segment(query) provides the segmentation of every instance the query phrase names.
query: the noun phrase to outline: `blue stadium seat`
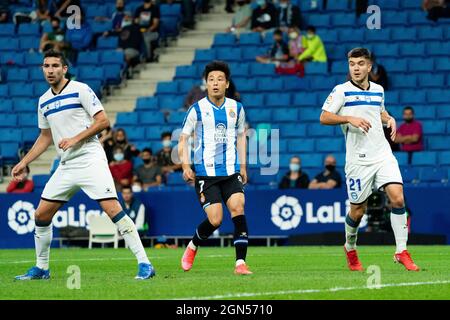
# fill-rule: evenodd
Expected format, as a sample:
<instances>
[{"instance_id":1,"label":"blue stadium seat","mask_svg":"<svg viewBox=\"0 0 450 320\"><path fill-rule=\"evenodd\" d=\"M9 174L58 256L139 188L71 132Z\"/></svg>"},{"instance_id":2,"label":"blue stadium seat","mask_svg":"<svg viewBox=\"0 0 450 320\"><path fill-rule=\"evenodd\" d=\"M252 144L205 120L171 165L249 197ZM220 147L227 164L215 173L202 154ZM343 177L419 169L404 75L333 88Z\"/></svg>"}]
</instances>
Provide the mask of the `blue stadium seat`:
<instances>
[{"instance_id":1,"label":"blue stadium seat","mask_svg":"<svg viewBox=\"0 0 450 320\"><path fill-rule=\"evenodd\" d=\"M444 166L450 166L450 151L444 151L439 153L439 165Z\"/></svg>"},{"instance_id":2,"label":"blue stadium seat","mask_svg":"<svg viewBox=\"0 0 450 320\"><path fill-rule=\"evenodd\" d=\"M105 71L103 67L96 67L90 66L88 67L80 67L78 70L78 74L79 78L83 81L88 80L98 80L103 81L104 79Z\"/></svg>"},{"instance_id":3,"label":"blue stadium seat","mask_svg":"<svg viewBox=\"0 0 450 320\"><path fill-rule=\"evenodd\" d=\"M319 154L305 154L300 156L301 160L301 163L302 167L317 168L324 166L323 165L323 155Z\"/></svg>"},{"instance_id":4,"label":"blue stadium seat","mask_svg":"<svg viewBox=\"0 0 450 320\"><path fill-rule=\"evenodd\" d=\"M419 78L418 76L418 81L419 87L432 88L439 87L443 87L444 85L444 74L428 73L426 74L422 74Z\"/></svg>"},{"instance_id":5,"label":"blue stadium seat","mask_svg":"<svg viewBox=\"0 0 450 320\"><path fill-rule=\"evenodd\" d=\"M216 57L217 59L229 62L235 61L238 62L241 60L241 49L239 48L218 48L216 51Z\"/></svg>"},{"instance_id":6,"label":"blue stadium seat","mask_svg":"<svg viewBox=\"0 0 450 320\"><path fill-rule=\"evenodd\" d=\"M399 166L404 166L408 165L408 154L405 152L395 152L394 155L398 162Z\"/></svg>"},{"instance_id":7,"label":"blue stadium seat","mask_svg":"<svg viewBox=\"0 0 450 320\"><path fill-rule=\"evenodd\" d=\"M427 90L427 101L430 103L448 103L449 100L450 102L450 92L449 90L441 89L431 89Z\"/></svg>"},{"instance_id":8,"label":"blue stadium seat","mask_svg":"<svg viewBox=\"0 0 450 320\"><path fill-rule=\"evenodd\" d=\"M127 138L132 141L139 140L137 139L142 139L146 136L146 132L145 128L141 126L137 126L137 123L133 123L132 126L124 127L126 131L127 135Z\"/></svg>"},{"instance_id":9,"label":"blue stadium seat","mask_svg":"<svg viewBox=\"0 0 450 320\"><path fill-rule=\"evenodd\" d=\"M290 77L285 76L287 77L283 77L283 89L289 91L297 91L295 92L307 90L310 88L309 82L307 78L300 78L296 76Z\"/></svg>"},{"instance_id":10,"label":"blue stadium seat","mask_svg":"<svg viewBox=\"0 0 450 320\"><path fill-rule=\"evenodd\" d=\"M426 101L426 93L425 91L413 90L405 90L400 93L400 99L401 103L406 104L418 104L425 103Z\"/></svg>"},{"instance_id":11,"label":"blue stadium seat","mask_svg":"<svg viewBox=\"0 0 450 320\"><path fill-rule=\"evenodd\" d=\"M392 11L388 11L383 8L382 10L381 19L382 25L390 25L388 26L397 25L406 25L408 21L408 16L407 12Z\"/></svg>"},{"instance_id":12,"label":"blue stadium seat","mask_svg":"<svg viewBox=\"0 0 450 320\"><path fill-rule=\"evenodd\" d=\"M9 95L9 88L8 84L0 84L0 97L3 98L7 98Z\"/></svg>"},{"instance_id":13,"label":"blue stadium seat","mask_svg":"<svg viewBox=\"0 0 450 320\"><path fill-rule=\"evenodd\" d=\"M410 43L405 43L400 46L400 54L403 56L424 56L425 54L425 43L416 43L408 42Z\"/></svg>"},{"instance_id":14,"label":"blue stadium seat","mask_svg":"<svg viewBox=\"0 0 450 320\"><path fill-rule=\"evenodd\" d=\"M2 128L0 131L0 142L14 142L21 143L22 141L22 137L21 133L22 133L21 129L11 128ZM4 115L3 120L5 117Z\"/></svg>"},{"instance_id":15,"label":"blue stadium seat","mask_svg":"<svg viewBox=\"0 0 450 320\"><path fill-rule=\"evenodd\" d=\"M380 29L366 29L365 32L365 39L368 43L377 42L385 42L385 43L390 41L391 33L391 29L389 28L384 28Z\"/></svg>"},{"instance_id":16,"label":"blue stadium seat","mask_svg":"<svg viewBox=\"0 0 450 320\"><path fill-rule=\"evenodd\" d=\"M261 43L261 34L257 32L253 32L251 33L241 33L239 37L239 45L244 46L259 46Z\"/></svg>"},{"instance_id":17,"label":"blue stadium seat","mask_svg":"<svg viewBox=\"0 0 450 320\"><path fill-rule=\"evenodd\" d=\"M125 57L123 51L111 50L106 50L102 52L101 51L100 59L100 63L105 64L117 64L121 66L124 66L125 62Z\"/></svg>"},{"instance_id":18,"label":"blue stadium seat","mask_svg":"<svg viewBox=\"0 0 450 320\"><path fill-rule=\"evenodd\" d=\"M446 170L442 168L422 168L420 171L420 181L427 182L444 182L449 179L448 178L447 174L447 170Z\"/></svg>"},{"instance_id":19,"label":"blue stadium seat","mask_svg":"<svg viewBox=\"0 0 450 320\"><path fill-rule=\"evenodd\" d=\"M424 11L420 10L421 11L417 10L418 11L410 11L408 14L408 18L409 24L414 26L425 25L430 25L431 21L426 18L426 14L427 15Z\"/></svg>"},{"instance_id":20,"label":"blue stadium seat","mask_svg":"<svg viewBox=\"0 0 450 320\"><path fill-rule=\"evenodd\" d=\"M268 49L264 47L260 46L256 47L252 47L248 46L249 47L243 47L241 51L241 56L242 60L250 62L254 62L257 55L258 56L265 55L268 53Z\"/></svg>"},{"instance_id":21,"label":"blue stadium seat","mask_svg":"<svg viewBox=\"0 0 450 320\"><path fill-rule=\"evenodd\" d=\"M137 125L139 123L138 118L138 113L136 112L119 112L117 115L116 121L116 125L119 126L133 125Z\"/></svg>"},{"instance_id":22,"label":"blue stadium seat","mask_svg":"<svg viewBox=\"0 0 450 320\"><path fill-rule=\"evenodd\" d=\"M186 185L186 182L184 180L181 172L173 172L169 174L167 180L167 185L170 186L174 186L178 185L182 186Z\"/></svg>"},{"instance_id":23,"label":"blue stadium seat","mask_svg":"<svg viewBox=\"0 0 450 320\"><path fill-rule=\"evenodd\" d=\"M261 91L279 91L281 92L283 88L283 83L282 78L260 77L257 82L258 84L258 90Z\"/></svg>"},{"instance_id":24,"label":"blue stadium seat","mask_svg":"<svg viewBox=\"0 0 450 320\"><path fill-rule=\"evenodd\" d=\"M409 71L414 72L427 72L427 73L431 72L434 68L434 59L432 58L410 58L412 59L408 59L408 67ZM421 75L421 77L425 76L426 75Z\"/></svg>"},{"instance_id":25,"label":"blue stadium seat","mask_svg":"<svg viewBox=\"0 0 450 320\"><path fill-rule=\"evenodd\" d=\"M13 101L14 100L2 98L4 97L8 97L8 95L4 95L0 93L0 97L3 97L1 98L0 99L0 114L3 113L9 113L13 111ZM2 86L1 84L0 86Z\"/></svg>"},{"instance_id":26,"label":"blue stadium seat","mask_svg":"<svg viewBox=\"0 0 450 320\"><path fill-rule=\"evenodd\" d=\"M347 61L335 61L332 63L331 72L333 74L348 74L349 70L348 63Z\"/></svg>"},{"instance_id":27,"label":"blue stadium seat","mask_svg":"<svg viewBox=\"0 0 450 320\"><path fill-rule=\"evenodd\" d=\"M21 37L19 41L19 45L21 50L30 50L28 49L38 50L40 43L40 37L38 36L27 36L25 37Z\"/></svg>"},{"instance_id":28,"label":"blue stadium seat","mask_svg":"<svg viewBox=\"0 0 450 320\"><path fill-rule=\"evenodd\" d=\"M175 78L200 78L200 76L198 68L194 65L190 66L178 66L176 67Z\"/></svg>"},{"instance_id":29,"label":"blue stadium seat","mask_svg":"<svg viewBox=\"0 0 450 320\"><path fill-rule=\"evenodd\" d=\"M344 11L348 11L354 8L353 7L351 4L354 2L350 2L346 0L334 0L332 1L328 1L326 6L326 10L329 11L337 11L339 12Z\"/></svg>"},{"instance_id":30,"label":"blue stadium seat","mask_svg":"<svg viewBox=\"0 0 450 320\"><path fill-rule=\"evenodd\" d=\"M321 108L313 107L315 108L304 107L306 108L301 108L299 111L299 120L301 121L305 121L318 122L320 117L321 112Z\"/></svg>"},{"instance_id":31,"label":"blue stadium seat","mask_svg":"<svg viewBox=\"0 0 450 320\"><path fill-rule=\"evenodd\" d=\"M25 54L24 59L25 57L25 64L29 66L41 66L43 62L43 54L42 54L38 52L33 52L35 53L29 53ZM41 73L43 72L39 69L41 72Z\"/></svg>"},{"instance_id":32,"label":"blue stadium seat","mask_svg":"<svg viewBox=\"0 0 450 320\"><path fill-rule=\"evenodd\" d=\"M12 68L7 71L7 78L8 82L15 82L13 81L20 82L24 82L28 81L29 76L28 71L28 69L24 68Z\"/></svg>"},{"instance_id":33,"label":"blue stadium seat","mask_svg":"<svg viewBox=\"0 0 450 320\"><path fill-rule=\"evenodd\" d=\"M416 183L418 182L419 174L419 170L416 169L416 168L409 166L405 167L401 167L401 174L404 182L407 183Z\"/></svg>"},{"instance_id":34,"label":"blue stadium seat","mask_svg":"<svg viewBox=\"0 0 450 320\"><path fill-rule=\"evenodd\" d=\"M319 123L312 123L307 125L307 135L311 137L321 137L325 136L329 137L334 135L335 128L332 126L326 126L322 125Z\"/></svg>"},{"instance_id":35,"label":"blue stadium seat","mask_svg":"<svg viewBox=\"0 0 450 320\"><path fill-rule=\"evenodd\" d=\"M14 101L14 110L18 113L28 113L26 112L32 113L36 113L37 107L37 101L33 99L27 98L15 98Z\"/></svg>"},{"instance_id":36,"label":"blue stadium seat","mask_svg":"<svg viewBox=\"0 0 450 320\"><path fill-rule=\"evenodd\" d=\"M156 140L157 138L159 141L162 131L163 133L163 128L160 126L155 126L154 125L146 127L146 132L145 137L148 139Z\"/></svg>"},{"instance_id":37,"label":"blue stadium seat","mask_svg":"<svg viewBox=\"0 0 450 320\"><path fill-rule=\"evenodd\" d=\"M308 75L326 75L327 73L327 63L315 62L310 62L305 65L305 74Z\"/></svg>"},{"instance_id":38,"label":"blue stadium seat","mask_svg":"<svg viewBox=\"0 0 450 320\"><path fill-rule=\"evenodd\" d=\"M315 150L318 152L326 152L328 153L341 152L345 150L344 143L344 139L340 138L320 138L315 140Z\"/></svg>"},{"instance_id":39,"label":"blue stadium seat","mask_svg":"<svg viewBox=\"0 0 450 320\"><path fill-rule=\"evenodd\" d=\"M22 127L33 127L33 128L37 127L38 124L37 113L31 113L24 116L20 116L18 119L19 123L17 124Z\"/></svg>"},{"instance_id":40,"label":"blue stadium seat","mask_svg":"<svg viewBox=\"0 0 450 320\"><path fill-rule=\"evenodd\" d=\"M292 153L299 153L314 152L314 144L315 140L313 139L289 139L288 144L288 151Z\"/></svg>"},{"instance_id":41,"label":"blue stadium seat","mask_svg":"<svg viewBox=\"0 0 450 320\"><path fill-rule=\"evenodd\" d=\"M321 0L314 1L308 0L297 0L297 4L300 8L301 12L313 12L321 10L323 5L323 1Z\"/></svg>"},{"instance_id":42,"label":"blue stadium seat","mask_svg":"<svg viewBox=\"0 0 450 320\"><path fill-rule=\"evenodd\" d=\"M283 124L280 128L280 135L283 137L305 137L306 135L306 124L289 123L287 124Z\"/></svg>"},{"instance_id":43,"label":"blue stadium seat","mask_svg":"<svg viewBox=\"0 0 450 320\"><path fill-rule=\"evenodd\" d=\"M9 92L11 96L18 97L33 97L34 95L34 89L33 84L24 84L19 82L17 83L11 83L9 86Z\"/></svg>"},{"instance_id":44,"label":"blue stadium seat","mask_svg":"<svg viewBox=\"0 0 450 320\"><path fill-rule=\"evenodd\" d=\"M102 34L107 31L109 31L113 29L112 21L95 21L95 20L90 22L91 27L94 34L99 33L97 34Z\"/></svg>"},{"instance_id":45,"label":"blue stadium seat","mask_svg":"<svg viewBox=\"0 0 450 320\"><path fill-rule=\"evenodd\" d=\"M230 63L229 65L232 76L233 77L238 77L242 76L243 77L247 77L249 74L250 65L246 63Z\"/></svg>"},{"instance_id":46,"label":"blue stadium seat","mask_svg":"<svg viewBox=\"0 0 450 320\"><path fill-rule=\"evenodd\" d=\"M268 95L266 99L266 105L270 107L290 107L291 105L291 97L289 93L272 93Z\"/></svg>"},{"instance_id":47,"label":"blue stadium seat","mask_svg":"<svg viewBox=\"0 0 450 320\"><path fill-rule=\"evenodd\" d=\"M118 37L116 36L110 36L106 37L99 37L97 41L97 48L102 50L109 49L116 49L118 46Z\"/></svg>"},{"instance_id":48,"label":"blue stadium seat","mask_svg":"<svg viewBox=\"0 0 450 320\"><path fill-rule=\"evenodd\" d=\"M2 52L0 55L0 65L7 65L20 66L24 65L24 54L20 52ZM40 62L42 65L42 60Z\"/></svg>"},{"instance_id":49,"label":"blue stadium seat","mask_svg":"<svg viewBox=\"0 0 450 320\"><path fill-rule=\"evenodd\" d=\"M446 71L446 72L450 71L450 60L447 56L447 58L438 58L436 59L435 70L440 71Z\"/></svg>"},{"instance_id":50,"label":"blue stadium seat","mask_svg":"<svg viewBox=\"0 0 450 320\"><path fill-rule=\"evenodd\" d=\"M398 91L388 90L390 91L385 91L385 104L390 105L396 104L400 103L399 97L399 93Z\"/></svg>"},{"instance_id":51,"label":"blue stadium seat","mask_svg":"<svg viewBox=\"0 0 450 320\"><path fill-rule=\"evenodd\" d=\"M239 92L253 92L257 90L257 80L255 79L249 79L241 78L237 78L234 82L237 88L239 88Z\"/></svg>"},{"instance_id":52,"label":"blue stadium seat","mask_svg":"<svg viewBox=\"0 0 450 320\"><path fill-rule=\"evenodd\" d=\"M159 105L159 101L157 97L138 97L136 103L136 110L154 110L158 109Z\"/></svg>"},{"instance_id":53,"label":"blue stadium seat","mask_svg":"<svg viewBox=\"0 0 450 320\"><path fill-rule=\"evenodd\" d=\"M416 39L416 29L414 28L408 28L405 27L401 28L393 28L391 32L391 40L398 41L415 41Z\"/></svg>"},{"instance_id":54,"label":"blue stadium seat","mask_svg":"<svg viewBox=\"0 0 450 320\"><path fill-rule=\"evenodd\" d=\"M171 112L168 117L168 123L173 124L179 125L181 127L182 124L186 115L186 113L184 112Z\"/></svg>"},{"instance_id":55,"label":"blue stadium seat","mask_svg":"<svg viewBox=\"0 0 450 320\"><path fill-rule=\"evenodd\" d=\"M247 109L246 112L246 117L249 121L253 123L266 122L271 122L272 118L272 113L271 109Z\"/></svg>"},{"instance_id":56,"label":"blue stadium seat","mask_svg":"<svg viewBox=\"0 0 450 320\"><path fill-rule=\"evenodd\" d=\"M389 9L393 9L397 10L401 8L400 5L400 0L375 0L377 1L372 1L373 4L377 5L383 10Z\"/></svg>"},{"instance_id":57,"label":"blue stadium seat","mask_svg":"<svg viewBox=\"0 0 450 320\"><path fill-rule=\"evenodd\" d=\"M5 164L13 164L17 163L19 159L18 152L19 148L19 144L16 142L12 142L14 143L1 143L0 146L0 153Z\"/></svg>"},{"instance_id":58,"label":"blue stadium seat","mask_svg":"<svg viewBox=\"0 0 450 320\"><path fill-rule=\"evenodd\" d=\"M296 106L316 106L317 104L317 94L314 92L305 92L303 93L299 93L294 95L294 99L293 104Z\"/></svg>"},{"instance_id":59,"label":"blue stadium seat","mask_svg":"<svg viewBox=\"0 0 450 320\"><path fill-rule=\"evenodd\" d=\"M332 15L331 18L332 25L336 27L352 27L356 25L356 21L355 14L353 13L338 13ZM314 26L314 21L313 24Z\"/></svg>"},{"instance_id":60,"label":"blue stadium seat","mask_svg":"<svg viewBox=\"0 0 450 320\"><path fill-rule=\"evenodd\" d=\"M268 48L272 46L274 41L273 38L274 31L267 31L264 36L263 39L263 45L267 47Z\"/></svg>"},{"instance_id":61,"label":"blue stadium seat","mask_svg":"<svg viewBox=\"0 0 450 320\"><path fill-rule=\"evenodd\" d=\"M413 153L412 161L412 165L417 166L435 166L437 163L437 152L425 151L423 152L417 152Z\"/></svg>"},{"instance_id":62,"label":"blue stadium seat","mask_svg":"<svg viewBox=\"0 0 450 320\"><path fill-rule=\"evenodd\" d=\"M447 42L438 42L434 41L432 42L428 42L426 48L426 54L430 56L448 56L447 52L449 52L450 50L450 42L446 41Z\"/></svg>"},{"instance_id":63,"label":"blue stadium seat","mask_svg":"<svg viewBox=\"0 0 450 320\"><path fill-rule=\"evenodd\" d=\"M198 80L184 79L180 81L178 87L179 85L179 92L183 94L187 94L194 86L200 85L200 81Z\"/></svg>"},{"instance_id":64,"label":"blue stadium seat","mask_svg":"<svg viewBox=\"0 0 450 320\"><path fill-rule=\"evenodd\" d=\"M33 126L31 126L31 121L28 123L29 127L24 127L22 130L22 139L24 143L34 143L38 136L39 136L40 132L39 128L36 126L38 125L37 120L37 116L35 113L36 118L34 118L30 115L29 119L34 119L35 122Z\"/></svg>"},{"instance_id":65,"label":"blue stadium seat","mask_svg":"<svg viewBox=\"0 0 450 320\"><path fill-rule=\"evenodd\" d=\"M334 77L328 76L316 76L310 80L310 86L312 90L327 90L331 91L331 89L335 87L336 83L336 81Z\"/></svg>"},{"instance_id":66,"label":"blue stadium seat","mask_svg":"<svg viewBox=\"0 0 450 320\"><path fill-rule=\"evenodd\" d=\"M217 33L219 34L215 34L213 41L213 47L221 47L225 46L228 47L232 47L235 45L236 41L236 37L234 34L228 33Z\"/></svg>"},{"instance_id":67,"label":"blue stadium seat","mask_svg":"<svg viewBox=\"0 0 450 320\"><path fill-rule=\"evenodd\" d=\"M4 23L6 24L2 24L2 26L0 29L0 36L11 36L15 34L15 29L16 25L13 23Z\"/></svg>"},{"instance_id":68,"label":"blue stadium seat","mask_svg":"<svg viewBox=\"0 0 450 320\"><path fill-rule=\"evenodd\" d=\"M20 23L18 27L17 34L20 36L40 36L40 25L37 23Z\"/></svg>"},{"instance_id":69,"label":"blue stadium seat","mask_svg":"<svg viewBox=\"0 0 450 320\"><path fill-rule=\"evenodd\" d=\"M165 3L161 4L160 5L160 15L163 17L181 17L182 13L181 3L163 4Z\"/></svg>"},{"instance_id":70,"label":"blue stadium seat","mask_svg":"<svg viewBox=\"0 0 450 320\"><path fill-rule=\"evenodd\" d=\"M428 106L419 106L415 108L415 116L419 119L435 119L436 112L435 111L435 107L431 105L426 105Z\"/></svg>"},{"instance_id":71,"label":"blue stadium seat","mask_svg":"<svg viewBox=\"0 0 450 320\"><path fill-rule=\"evenodd\" d=\"M340 41L338 40L343 38L339 38L338 39L338 33L337 30L329 29L321 29L317 31L317 33L320 37L324 43L336 43ZM348 41L349 39L347 38L343 41ZM340 36L339 37L342 37L342 33Z\"/></svg>"},{"instance_id":72,"label":"blue stadium seat","mask_svg":"<svg viewBox=\"0 0 450 320\"><path fill-rule=\"evenodd\" d=\"M334 61L339 61L344 59L346 60L347 55L348 51L346 47L337 44L333 45L328 44L327 46L326 44L327 55L328 59Z\"/></svg>"},{"instance_id":73,"label":"blue stadium seat","mask_svg":"<svg viewBox=\"0 0 450 320\"><path fill-rule=\"evenodd\" d=\"M167 16L167 17L162 16L160 20L160 38L162 39L166 39L170 37L176 37L179 35L181 28L181 21L180 17L171 17Z\"/></svg>"},{"instance_id":74,"label":"blue stadium seat","mask_svg":"<svg viewBox=\"0 0 450 320\"><path fill-rule=\"evenodd\" d=\"M424 120L426 121L422 121L423 133L424 131L425 136L432 134L441 134L445 132L446 128L446 121L444 120Z\"/></svg>"},{"instance_id":75,"label":"blue stadium seat","mask_svg":"<svg viewBox=\"0 0 450 320\"><path fill-rule=\"evenodd\" d=\"M172 97L166 96L162 96L159 101L159 105L160 109L166 109L177 110L183 108L184 104L184 97L180 96L174 97L173 95Z\"/></svg>"},{"instance_id":76,"label":"blue stadium seat","mask_svg":"<svg viewBox=\"0 0 450 320\"><path fill-rule=\"evenodd\" d=\"M434 40L439 41L444 39L444 37L443 28L437 27L425 26L427 27L419 27L417 35L419 40L425 41L428 40Z\"/></svg>"},{"instance_id":77,"label":"blue stadium seat","mask_svg":"<svg viewBox=\"0 0 450 320\"><path fill-rule=\"evenodd\" d=\"M139 123L144 124L162 124L165 122L163 113L162 113L158 111L145 111L143 112L139 112L138 119L139 117Z\"/></svg>"},{"instance_id":78,"label":"blue stadium seat","mask_svg":"<svg viewBox=\"0 0 450 320\"><path fill-rule=\"evenodd\" d=\"M98 65L100 61L100 52L98 51L86 51L84 52L80 52L77 59L77 64L80 65Z\"/></svg>"},{"instance_id":79,"label":"blue stadium seat","mask_svg":"<svg viewBox=\"0 0 450 320\"><path fill-rule=\"evenodd\" d=\"M379 44L374 44L372 48L372 52L376 55L377 58L392 57L397 57L399 54L399 44L393 43L385 44L387 43L377 43Z\"/></svg>"},{"instance_id":80,"label":"blue stadium seat","mask_svg":"<svg viewBox=\"0 0 450 320\"><path fill-rule=\"evenodd\" d=\"M19 51L20 49L19 43L19 39L15 38L2 38L1 37L2 41L0 41L0 51Z\"/></svg>"},{"instance_id":81,"label":"blue stadium seat","mask_svg":"<svg viewBox=\"0 0 450 320\"><path fill-rule=\"evenodd\" d=\"M50 178L52 176L49 174L36 174L32 176L32 181L33 179L35 189L43 189Z\"/></svg>"},{"instance_id":82,"label":"blue stadium seat","mask_svg":"<svg viewBox=\"0 0 450 320\"><path fill-rule=\"evenodd\" d=\"M213 60L216 59L216 51L212 49L196 49L195 52L194 61L197 62L208 62Z\"/></svg>"},{"instance_id":83,"label":"blue stadium seat","mask_svg":"<svg viewBox=\"0 0 450 320\"><path fill-rule=\"evenodd\" d=\"M122 73L122 69L121 65L117 64L105 64L104 67L104 76L108 84L115 84L117 85L121 83L124 75Z\"/></svg>"},{"instance_id":84,"label":"blue stadium seat","mask_svg":"<svg viewBox=\"0 0 450 320\"><path fill-rule=\"evenodd\" d=\"M165 82L158 82L157 84L156 91L156 95L160 95L165 94L176 95L178 92L178 82L172 81L167 81Z\"/></svg>"},{"instance_id":85,"label":"blue stadium seat","mask_svg":"<svg viewBox=\"0 0 450 320\"><path fill-rule=\"evenodd\" d=\"M329 28L331 24L330 21L331 21L330 16L331 15L319 14L310 14L307 16L307 20L309 24L313 25L317 28Z\"/></svg>"},{"instance_id":86,"label":"blue stadium seat","mask_svg":"<svg viewBox=\"0 0 450 320\"><path fill-rule=\"evenodd\" d=\"M417 85L417 76L416 76L412 74L409 74L405 75L391 75L390 77L390 81L389 81L393 89L406 88L415 88Z\"/></svg>"},{"instance_id":87,"label":"blue stadium seat","mask_svg":"<svg viewBox=\"0 0 450 320\"><path fill-rule=\"evenodd\" d=\"M264 107L264 95L260 94L245 94L247 95L243 96L243 105L248 108L253 108L253 107L257 108L261 108Z\"/></svg>"},{"instance_id":88,"label":"blue stadium seat","mask_svg":"<svg viewBox=\"0 0 450 320\"><path fill-rule=\"evenodd\" d=\"M433 136L427 138L428 142L428 149L431 150L449 150L450 146L450 137L446 136L439 136L433 137Z\"/></svg>"},{"instance_id":89,"label":"blue stadium seat","mask_svg":"<svg viewBox=\"0 0 450 320\"><path fill-rule=\"evenodd\" d=\"M275 76L275 68L273 64L267 64L253 63L250 68L251 70L251 74L254 76Z\"/></svg>"}]
</instances>

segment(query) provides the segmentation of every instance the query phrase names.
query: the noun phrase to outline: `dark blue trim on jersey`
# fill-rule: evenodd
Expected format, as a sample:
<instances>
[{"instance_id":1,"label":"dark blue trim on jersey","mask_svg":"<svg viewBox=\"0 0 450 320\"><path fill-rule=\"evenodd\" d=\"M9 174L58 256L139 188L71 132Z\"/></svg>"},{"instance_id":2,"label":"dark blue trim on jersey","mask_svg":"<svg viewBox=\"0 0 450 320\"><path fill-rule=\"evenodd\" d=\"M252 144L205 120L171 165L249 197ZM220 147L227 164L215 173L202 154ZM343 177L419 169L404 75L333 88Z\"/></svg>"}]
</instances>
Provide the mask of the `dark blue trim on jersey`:
<instances>
[{"instance_id":1,"label":"dark blue trim on jersey","mask_svg":"<svg viewBox=\"0 0 450 320\"><path fill-rule=\"evenodd\" d=\"M344 106L344 107L359 106L364 106L362 105L371 106L377 106L381 107L381 101L369 101L371 102L365 101L354 101L350 102L346 102Z\"/></svg>"},{"instance_id":2,"label":"dark blue trim on jersey","mask_svg":"<svg viewBox=\"0 0 450 320\"><path fill-rule=\"evenodd\" d=\"M69 104L56 109L52 109L44 113L43 115L46 117L49 115L62 111L70 109L81 108L83 108L84 107L80 104Z\"/></svg>"},{"instance_id":3,"label":"dark blue trim on jersey","mask_svg":"<svg viewBox=\"0 0 450 320\"><path fill-rule=\"evenodd\" d=\"M344 92L344 95L347 96L355 96L359 95L368 96L377 96L382 97L383 95L383 93L381 92L376 92L358 91L347 91L349 92Z\"/></svg>"},{"instance_id":4,"label":"dark blue trim on jersey","mask_svg":"<svg viewBox=\"0 0 450 320\"><path fill-rule=\"evenodd\" d=\"M195 110L197 114L197 123L195 124L195 128L196 140L201 142L201 147L194 152L194 163L195 167L196 175L201 176L207 176L206 170L203 158L204 156L204 150L205 146L204 141L204 126L202 122L202 116L198 102L192 106ZM198 148L198 144L194 142L194 146Z\"/></svg>"},{"instance_id":5,"label":"dark blue trim on jersey","mask_svg":"<svg viewBox=\"0 0 450 320\"><path fill-rule=\"evenodd\" d=\"M224 96L224 100L222 104L220 105L222 106L217 107L215 104L210 101L208 96L206 96L207 101L216 109L220 109L218 110L222 109L225 104L227 98L225 97Z\"/></svg>"},{"instance_id":6,"label":"dark blue trim on jersey","mask_svg":"<svg viewBox=\"0 0 450 320\"><path fill-rule=\"evenodd\" d=\"M48 100L40 105L40 108L42 108L47 105L56 101L57 101L70 98L74 98L79 97L79 93L77 92L68 94L65 95L57 96Z\"/></svg>"}]
</instances>

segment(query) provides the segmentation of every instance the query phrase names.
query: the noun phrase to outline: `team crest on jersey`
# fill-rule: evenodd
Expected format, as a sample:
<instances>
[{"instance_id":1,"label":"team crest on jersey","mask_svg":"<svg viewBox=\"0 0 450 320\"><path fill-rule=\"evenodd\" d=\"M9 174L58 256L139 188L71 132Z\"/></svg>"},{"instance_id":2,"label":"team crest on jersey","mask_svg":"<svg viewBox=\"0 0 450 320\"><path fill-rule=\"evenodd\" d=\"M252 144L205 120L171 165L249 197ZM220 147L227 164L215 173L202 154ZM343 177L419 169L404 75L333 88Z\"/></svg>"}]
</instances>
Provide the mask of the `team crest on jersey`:
<instances>
[{"instance_id":1,"label":"team crest on jersey","mask_svg":"<svg viewBox=\"0 0 450 320\"><path fill-rule=\"evenodd\" d=\"M231 118L235 118L236 117L236 113L232 110L230 110L229 115Z\"/></svg>"},{"instance_id":2,"label":"team crest on jersey","mask_svg":"<svg viewBox=\"0 0 450 320\"><path fill-rule=\"evenodd\" d=\"M216 125L214 137L215 143L226 143L227 141L226 128L225 124L221 123L220 123Z\"/></svg>"},{"instance_id":3,"label":"team crest on jersey","mask_svg":"<svg viewBox=\"0 0 450 320\"><path fill-rule=\"evenodd\" d=\"M365 98L366 102L370 103L371 101L371 97L369 96L365 96Z\"/></svg>"}]
</instances>

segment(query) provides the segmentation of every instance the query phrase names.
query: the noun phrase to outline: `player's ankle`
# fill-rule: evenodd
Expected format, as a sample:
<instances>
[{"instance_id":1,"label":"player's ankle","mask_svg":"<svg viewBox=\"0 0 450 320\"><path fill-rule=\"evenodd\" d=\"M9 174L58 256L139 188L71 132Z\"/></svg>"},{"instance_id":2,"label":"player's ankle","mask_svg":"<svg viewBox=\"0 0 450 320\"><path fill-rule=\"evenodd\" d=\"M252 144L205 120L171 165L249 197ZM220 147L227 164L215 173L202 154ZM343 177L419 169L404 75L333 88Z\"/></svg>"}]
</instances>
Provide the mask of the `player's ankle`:
<instances>
[{"instance_id":1,"label":"player's ankle","mask_svg":"<svg viewBox=\"0 0 450 320\"><path fill-rule=\"evenodd\" d=\"M188 245L189 248L195 251L196 251L198 247L195 245L194 244L191 240Z\"/></svg>"},{"instance_id":2,"label":"player's ankle","mask_svg":"<svg viewBox=\"0 0 450 320\"><path fill-rule=\"evenodd\" d=\"M239 260L236 260L236 267L241 266L239 265L245 264L245 260L241 259L237 259Z\"/></svg>"}]
</instances>

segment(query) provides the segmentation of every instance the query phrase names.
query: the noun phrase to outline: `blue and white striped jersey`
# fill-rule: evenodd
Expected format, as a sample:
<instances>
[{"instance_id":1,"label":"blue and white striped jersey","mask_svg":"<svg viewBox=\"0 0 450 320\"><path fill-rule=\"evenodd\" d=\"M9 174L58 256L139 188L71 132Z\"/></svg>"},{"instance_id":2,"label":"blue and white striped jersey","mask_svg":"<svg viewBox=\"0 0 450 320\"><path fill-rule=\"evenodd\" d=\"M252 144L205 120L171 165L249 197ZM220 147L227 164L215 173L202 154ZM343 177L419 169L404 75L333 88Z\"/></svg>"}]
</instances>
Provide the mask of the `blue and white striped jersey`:
<instances>
[{"instance_id":1,"label":"blue and white striped jersey","mask_svg":"<svg viewBox=\"0 0 450 320\"><path fill-rule=\"evenodd\" d=\"M54 94L52 90L48 89L39 99L38 112L38 123L40 129L51 129L54 144L62 162L74 159L84 162L85 157L89 157L106 159L105 153L97 137L92 137L65 151L65 152L57 146L63 138L72 138L89 127L93 120L93 116L98 112L104 110L102 105L95 93L91 90L89 86L81 82L69 80L69 81L59 94Z\"/></svg>"},{"instance_id":2,"label":"blue and white striped jersey","mask_svg":"<svg viewBox=\"0 0 450 320\"><path fill-rule=\"evenodd\" d=\"M373 82L369 82L369 88L364 90L351 81L335 86L321 109L343 116L352 116L362 118L370 122L371 127L367 134L349 124L340 125L346 138L346 163L351 163L365 165L369 165L386 159L392 152L388 142L385 137L380 113L385 111L384 100L384 91L383 87Z\"/></svg>"},{"instance_id":3,"label":"blue and white striped jersey","mask_svg":"<svg viewBox=\"0 0 450 320\"><path fill-rule=\"evenodd\" d=\"M197 176L229 176L239 171L240 169L237 152L237 135L245 132L245 112L242 104L227 97L221 107L217 107L206 97L191 106L187 113L183 123L182 133L190 136L194 131L194 163Z\"/></svg>"}]
</instances>

